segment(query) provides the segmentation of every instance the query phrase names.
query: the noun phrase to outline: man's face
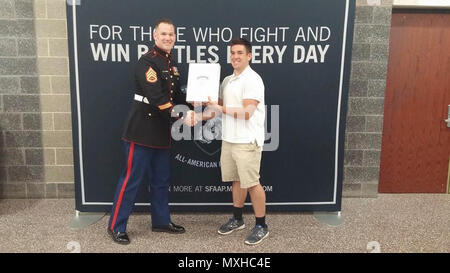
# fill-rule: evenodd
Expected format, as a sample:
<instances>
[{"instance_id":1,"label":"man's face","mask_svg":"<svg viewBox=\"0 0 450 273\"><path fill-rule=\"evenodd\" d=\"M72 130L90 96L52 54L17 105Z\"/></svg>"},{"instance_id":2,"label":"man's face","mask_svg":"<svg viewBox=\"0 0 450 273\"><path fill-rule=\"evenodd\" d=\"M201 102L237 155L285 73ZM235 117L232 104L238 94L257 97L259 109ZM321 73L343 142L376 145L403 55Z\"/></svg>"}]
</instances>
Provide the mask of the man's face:
<instances>
[{"instance_id":1,"label":"man's face","mask_svg":"<svg viewBox=\"0 0 450 273\"><path fill-rule=\"evenodd\" d=\"M233 68L238 71L241 71L247 67L252 57L252 55L249 51L248 54L246 48L244 45L233 45L231 48L231 63Z\"/></svg>"},{"instance_id":2,"label":"man's face","mask_svg":"<svg viewBox=\"0 0 450 273\"><path fill-rule=\"evenodd\" d=\"M155 43L156 46L165 51L169 53L172 49L174 45L175 41L175 30L173 25L165 23L160 23L158 27L155 30L153 35Z\"/></svg>"}]
</instances>

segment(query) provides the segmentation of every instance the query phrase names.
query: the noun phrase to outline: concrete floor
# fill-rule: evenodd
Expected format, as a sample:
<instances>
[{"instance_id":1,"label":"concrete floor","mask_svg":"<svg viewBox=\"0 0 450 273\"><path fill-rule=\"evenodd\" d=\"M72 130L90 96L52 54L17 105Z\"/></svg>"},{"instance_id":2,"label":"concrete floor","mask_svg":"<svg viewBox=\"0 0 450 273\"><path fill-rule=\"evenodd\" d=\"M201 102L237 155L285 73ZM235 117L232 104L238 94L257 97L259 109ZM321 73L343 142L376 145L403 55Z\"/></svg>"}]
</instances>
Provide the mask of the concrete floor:
<instances>
[{"instance_id":1,"label":"concrete floor","mask_svg":"<svg viewBox=\"0 0 450 273\"><path fill-rule=\"evenodd\" d=\"M139 213L131 215L127 230L132 241L128 246L117 245L105 234L109 214L93 225L77 230L70 229L68 225L75 212L74 199L52 200L0 200L0 252L57 252L68 253L72 251L89 252L182 252L186 253L205 252L335 252L350 252L363 253L375 251L386 252L450 252L450 195L438 194L379 194L377 198L344 198L342 208L343 224L336 227L329 226L317 220L312 213L271 213L266 216L271 235L258 246L247 246L243 242L254 223L252 214L245 214L247 228L224 237L217 233L217 228L228 219L229 214L219 213L172 213L172 220L176 223L184 225L187 230L186 234L178 235L151 232L148 214Z\"/></svg>"}]
</instances>

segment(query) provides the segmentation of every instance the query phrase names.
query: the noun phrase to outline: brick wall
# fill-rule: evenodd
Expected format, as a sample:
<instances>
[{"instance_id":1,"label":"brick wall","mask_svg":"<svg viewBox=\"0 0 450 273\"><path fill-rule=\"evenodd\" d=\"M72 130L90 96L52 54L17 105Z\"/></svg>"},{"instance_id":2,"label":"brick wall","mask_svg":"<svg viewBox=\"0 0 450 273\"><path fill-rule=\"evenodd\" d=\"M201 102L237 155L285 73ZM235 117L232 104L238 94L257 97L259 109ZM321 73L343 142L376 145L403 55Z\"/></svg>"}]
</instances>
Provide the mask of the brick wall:
<instances>
[{"instance_id":1,"label":"brick wall","mask_svg":"<svg viewBox=\"0 0 450 273\"><path fill-rule=\"evenodd\" d=\"M0 0L0 198L73 198L74 194L70 97L65 0ZM387 63L392 0L357 0L349 102L346 138L344 181L343 197L375 197L377 193L385 85Z\"/></svg>"},{"instance_id":2,"label":"brick wall","mask_svg":"<svg viewBox=\"0 0 450 273\"><path fill-rule=\"evenodd\" d=\"M352 64L348 106L346 134L346 145L344 167L344 178L343 197L376 197L378 192L378 185L384 104L390 28L392 7L392 0L356 0L357 5L355 15L355 24L352 57Z\"/></svg>"},{"instance_id":3,"label":"brick wall","mask_svg":"<svg viewBox=\"0 0 450 273\"><path fill-rule=\"evenodd\" d=\"M65 198L74 196L74 183L72 149L71 120L66 17L64 0L0 0L0 154L0 198Z\"/></svg>"}]
</instances>

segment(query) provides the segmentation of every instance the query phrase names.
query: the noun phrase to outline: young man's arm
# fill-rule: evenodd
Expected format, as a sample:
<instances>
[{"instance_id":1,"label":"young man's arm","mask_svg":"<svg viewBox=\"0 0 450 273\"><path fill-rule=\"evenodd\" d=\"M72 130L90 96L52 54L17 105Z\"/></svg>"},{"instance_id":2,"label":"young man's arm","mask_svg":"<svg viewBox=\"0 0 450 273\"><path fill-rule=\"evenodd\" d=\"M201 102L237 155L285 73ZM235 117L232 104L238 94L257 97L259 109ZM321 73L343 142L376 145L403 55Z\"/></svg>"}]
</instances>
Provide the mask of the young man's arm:
<instances>
[{"instance_id":1,"label":"young man's arm","mask_svg":"<svg viewBox=\"0 0 450 273\"><path fill-rule=\"evenodd\" d=\"M208 107L207 112L202 116L203 120L211 119L217 114L226 114L235 118L240 119L249 120L254 113L258 105L259 101L252 99L243 99L243 107L229 107L223 106L223 102L219 99L219 103L212 101L209 97Z\"/></svg>"}]
</instances>

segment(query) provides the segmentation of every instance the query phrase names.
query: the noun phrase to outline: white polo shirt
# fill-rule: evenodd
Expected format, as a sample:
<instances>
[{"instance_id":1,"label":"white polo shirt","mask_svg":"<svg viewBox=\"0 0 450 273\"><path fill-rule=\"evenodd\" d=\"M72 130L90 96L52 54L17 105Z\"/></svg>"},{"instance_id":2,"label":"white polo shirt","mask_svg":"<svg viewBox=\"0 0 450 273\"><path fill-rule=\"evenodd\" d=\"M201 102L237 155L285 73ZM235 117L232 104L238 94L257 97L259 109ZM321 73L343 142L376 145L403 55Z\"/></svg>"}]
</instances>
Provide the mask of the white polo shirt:
<instances>
[{"instance_id":1,"label":"white polo shirt","mask_svg":"<svg viewBox=\"0 0 450 273\"><path fill-rule=\"evenodd\" d=\"M226 77L221 84L219 96L223 101L223 105L226 107L243 107L243 99L249 99L256 100L259 102L255 111L249 120L241 119L237 119L227 114L222 114L222 140L232 143L253 143L255 140L258 146L263 146L265 138L265 129L264 131L265 117L264 85L261 77L248 65L241 74L237 76L233 74Z\"/></svg>"}]
</instances>

